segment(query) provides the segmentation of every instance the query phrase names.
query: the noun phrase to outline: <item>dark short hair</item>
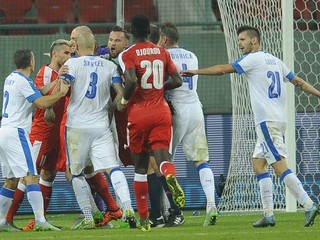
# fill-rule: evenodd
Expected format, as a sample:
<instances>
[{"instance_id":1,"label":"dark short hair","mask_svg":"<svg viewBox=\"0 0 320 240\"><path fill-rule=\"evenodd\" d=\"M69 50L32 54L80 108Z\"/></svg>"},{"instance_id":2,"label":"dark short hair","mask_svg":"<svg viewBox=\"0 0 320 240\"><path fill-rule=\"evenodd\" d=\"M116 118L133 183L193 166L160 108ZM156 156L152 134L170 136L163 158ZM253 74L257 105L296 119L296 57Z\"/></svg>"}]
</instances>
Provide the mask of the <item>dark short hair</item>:
<instances>
[{"instance_id":1,"label":"dark short hair","mask_svg":"<svg viewBox=\"0 0 320 240\"><path fill-rule=\"evenodd\" d=\"M20 50L17 50L14 55L14 62L17 69L24 69L30 66L33 55L32 51L28 49L24 49Z\"/></svg>"},{"instance_id":2,"label":"dark short hair","mask_svg":"<svg viewBox=\"0 0 320 240\"><path fill-rule=\"evenodd\" d=\"M141 38L148 38L148 36L150 33L150 22L148 18L148 17L143 14L139 13L140 14L135 15L132 20L131 23L131 32L133 35L133 36Z\"/></svg>"},{"instance_id":3,"label":"dark short hair","mask_svg":"<svg viewBox=\"0 0 320 240\"><path fill-rule=\"evenodd\" d=\"M125 36L126 39L129 40L130 40L130 34L123 28L117 25L115 26L111 29L111 31L116 32L123 32Z\"/></svg>"},{"instance_id":4,"label":"dark short hair","mask_svg":"<svg viewBox=\"0 0 320 240\"><path fill-rule=\"evenodd\" d=\"M148 40L155 44L157 44L159 40L160 36L160 30L158 26L154 24L150 24L150 33L148 37L150 39Z\"/></svg>"},{"instance_id":5,"label":"dark short hair","mask_svg":"<svg viewBox=\"0 0 320 240\"><path fill-rule=\"evenodd\" d=\"M255 37L257 38L259 43L260 43L260 32L256 27L244 25L244 26L239 27L237 30L237 35L238 35L243 32L247 32L250 37L253 38L251 37Z\"/></svg>"},{"instance_id":6,"label":"dark short hair","mask_svg":"<svg viewBox=\"0 0 320 240\"><path fill-rule=\"evenodd\" d=\"M176 27L173 23L169 22L167 22L162 25L160 29L160 34L169 38L169 42L172 43L170 44L178 42L180 36L179 35L178 31Z\"/></svg>"}]
</instances>

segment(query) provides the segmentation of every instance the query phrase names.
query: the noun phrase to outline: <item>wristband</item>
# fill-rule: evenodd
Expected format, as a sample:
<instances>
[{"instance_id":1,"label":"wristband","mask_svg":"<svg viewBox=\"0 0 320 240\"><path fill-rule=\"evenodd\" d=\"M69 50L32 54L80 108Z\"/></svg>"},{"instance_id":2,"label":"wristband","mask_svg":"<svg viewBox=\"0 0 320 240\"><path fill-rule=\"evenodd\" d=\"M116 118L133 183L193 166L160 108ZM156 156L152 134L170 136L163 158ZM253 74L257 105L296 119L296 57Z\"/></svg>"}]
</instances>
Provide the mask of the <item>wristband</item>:
<instances>
[{"instance_id":1,"label":"wristband","mask_svg":"<svg viewBox=\"0 0 320 240\"><path fill-rule=\"evenodd\" d=\"M122 97L121 102L122 105L126 105L128 102L128 100L125 100L124 97Z\"/></svg>"}]
</instances>

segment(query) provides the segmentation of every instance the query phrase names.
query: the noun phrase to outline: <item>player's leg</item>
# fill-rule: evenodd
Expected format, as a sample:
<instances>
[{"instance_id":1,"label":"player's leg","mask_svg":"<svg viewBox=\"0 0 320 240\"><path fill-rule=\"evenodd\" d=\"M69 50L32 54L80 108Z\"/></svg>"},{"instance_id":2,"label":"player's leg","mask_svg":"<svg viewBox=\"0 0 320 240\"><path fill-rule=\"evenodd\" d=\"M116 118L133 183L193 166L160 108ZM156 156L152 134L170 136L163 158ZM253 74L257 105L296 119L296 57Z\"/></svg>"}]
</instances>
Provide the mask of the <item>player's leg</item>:
<instances>
[{"instance_id":1,"label":"player's leg","mask_svg":"<svg viewBox=\"0 0 320 240\"><path fill-rule=\"evenodd\" d=\"M109 128L107 129L99 129L99 137L97 137L92 145L93 146L90 153L90 157L92 161L95 171L105 170L109 176L114 190L119 197L121 201L124 211L127 212L134 213L132 208L130 194L128 184L124 174L120 169L116 150L112 134ZM107 211L105 215L105 219L109 221L113 219L118 219L122 218L122 212L119 208L115 212Z\"/></svg>"},{"instance_id":2,"label":"player's leg","mask_svg":"<svg viewBox=\"0 0 320 240\"><path fill-rule=\"evenodd\" d=\"M74 229L90 229L95 228L95 224L93 219L92 210L90 199L91 194L91 190L82 173L84 168L88 165L87 158L88 153L90 150L92 142L96 135L96 132L91 132L86 129L78 129L66 127L66 135L65 139L67 148L66 148L68 164L72 175L72 179L71 181L75 194L78 204L81 210L84 215L84 220L79 223Z\"/></svg>"},{"instance_id":3,"label":"player's leg","mask_svg":"<svg viewBox=\"0 0 320 240\"><path fill-rule=\"evenodd\" d=\"M157 126L153 128L150 132L149 137L149 143L153 153L158 165L160 171L164 176L168 185L168 186L172 193L174 202L177 206L182 207L185 205L185 196L183 190L177 180L176 175L176 170L174 164L170 161L172 157L169 152L171 141L172 134L171 119L171 113L165 114L153 115L151 121L157 121Z\"/></svg>"},{"instance_id":4,"label":"player's leg","mask_svg":"<svg viewBox=\"0 0 320 240\"><path fill-rule=\"evenodd\" d=\"M189 104L187 108L185 105L180 106L176 106L178 114L173 116L173 146L175 151L176 146L181 142L187 161L193 161L198 171L201 185L206 197L207 202L206 207L206 217L203 226L215 225L217 217L217 210L215 202L215 190L214 175L208 164L209 158L207 140L205 130L205 126L202 108L199 103Z\"/></svg>"},{"instance_id":5,"label":"player's leg","mask_svg":"<svg viewBox=\"0 0 320 240\"><path fill-rule=\"evenodd\" d=\"M6 220L9 224L13 223L13 220L14 216L18 210L24 198L26 189L26 184L23 178L22 177L19 181L17 188L14 194L13 200L7 215Z\"/></svg>"},{"instance_id":6,"label":"player's leg","mask_svg":"<svg viewBox=\"0 0 320 240\"><path fill-rule=\"evenodd\" d=\"M298 203L304 207L306 220L305 225L305 227L309 227L313 225L315 217L319 214L319 207L314 203L305 190L304 190L301 182L297 177L291 170L287 168L287 163L285 158L281 158L281 160L277 162L272 165L276 173L285 184L288 189L298 202Z\"/></svg>"},{"instance_id":7,"label":"player's leg","mask_svg":"<svg viewBox=\"0 0 320 240\"><path fill-rule=\"evenodd\" d=\"M0 232L7 231L13 232L17 231L21 230L13 225L12 225L8 222L7 222L6 218L14 196L16 187L17 187L19 180L18 178L8 178L10 179L6 179L6 180L0 191Z\"/></svg>"},{"instance_id":8,"label":"player's leg","mask_svg":"<svg viewBox=\"0 0 320 240\"><path fill-rule=\"evenodd\" d=\"M155 158L152 156L150 156L148 170L147 174L148 186L148 190L150 205L149 221L151 227L164 227L165 224L163 216L161 214L161 202L162 186L160 181L157 175L161 176L161 174L158 169L157 166ZM154 168L159 171L156 173Z\"/></svg>"},{"instance_id":9,"label":"player's leg","mask_svg":"<svg viewBox=\"0 0 320 240\"><path fill-rule=\"evenodd\" d=\"M148 192L147 171L149 163L149 153L142 151L141 153L137 154L136 154L132 152L132 157L134 164L135 170L134 181L133 186L137 204L137 207L140 219L140 229L143 231L150 231L150 226L148 216Z\"/></svg>"}]
</instances>

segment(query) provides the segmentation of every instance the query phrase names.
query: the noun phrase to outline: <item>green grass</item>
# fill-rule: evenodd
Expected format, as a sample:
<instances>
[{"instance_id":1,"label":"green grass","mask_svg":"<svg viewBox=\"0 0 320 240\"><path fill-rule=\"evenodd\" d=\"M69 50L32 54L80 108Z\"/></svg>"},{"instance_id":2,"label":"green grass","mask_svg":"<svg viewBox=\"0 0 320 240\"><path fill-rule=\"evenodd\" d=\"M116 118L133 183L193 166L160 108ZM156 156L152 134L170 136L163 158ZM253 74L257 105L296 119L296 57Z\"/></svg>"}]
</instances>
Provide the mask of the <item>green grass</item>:
<instances>
[{"instance_id":1,"label":"green grass","mask_svg":"<svg viewBox=\"0 0 320 240\"><path fill-rule=\"evenodd\" d=\"M180 240L195 239L199 240L238 239L244 240L253 239L266 239L270 240L277 239L281 239L292 240L297 239L301 240L308 239L320 239L320 217L316 221L313 227L306 228L304 225L305 217L303 212L291 213L276 213L276 227L261 228L257 229L252 227L252 223L258 219L260 215L256 213L244 214L239 214L224 213L218 217L216 226L202 227L204 219L204 211L201 211L201 216L192 216L192 211L184 211L186 221L184 225L178 227L172 228L153 229L149 232L144 233L137 229L106 229L84 230L69 230L78 214L52 214L47 216L49 221L58 226L64 226L60 232L31 232L0 233L0 240L57 240L62 239L79 240L96 239L133 240L137 239L142 240L146 239L159 240ZM29 222L30 216L22 215L16 217L15 223L19 228L25 225ZM120 222L118 221L112 221L115 228Z\"/></svg>"}]
</instances>

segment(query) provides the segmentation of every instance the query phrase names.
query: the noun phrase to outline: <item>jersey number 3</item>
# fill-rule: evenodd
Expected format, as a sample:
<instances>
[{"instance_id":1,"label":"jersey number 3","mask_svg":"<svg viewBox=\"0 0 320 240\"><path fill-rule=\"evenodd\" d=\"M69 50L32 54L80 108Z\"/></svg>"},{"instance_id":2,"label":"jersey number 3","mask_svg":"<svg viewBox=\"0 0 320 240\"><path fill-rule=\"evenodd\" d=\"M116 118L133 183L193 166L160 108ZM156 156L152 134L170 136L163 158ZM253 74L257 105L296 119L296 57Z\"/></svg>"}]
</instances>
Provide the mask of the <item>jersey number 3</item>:
<instances>
[{"instance_id":1,"label":"jersey number 3","mask_svg":"<svg viewBox=\"0 0 320 240\"><path fill-rule=\"evenodd\" d=\"M85 95L87 98L92 99L96 96L97 88L98 77L97 73L93 72L90 75L90 81L88 89Z\"/></svg>"},{"instance_id":2,"label":"jersey number 3","mask_svg":"<svg viewBox=\"0 0 320 240\"><path fill-rule=\"evenodd\" d=\"M152 89L153 87L157 89L162 89L163 87L163 77L164 65L162 61L160 60L155 60L152 62L151 62L147 60L142 60L140 66L141 68L145 68L145 72L142 77L141 80L141 87L144 89ZM153 81L152 83L148 83L148 80L151 75L153 75Z\"/></svg>"}]
</instances>

